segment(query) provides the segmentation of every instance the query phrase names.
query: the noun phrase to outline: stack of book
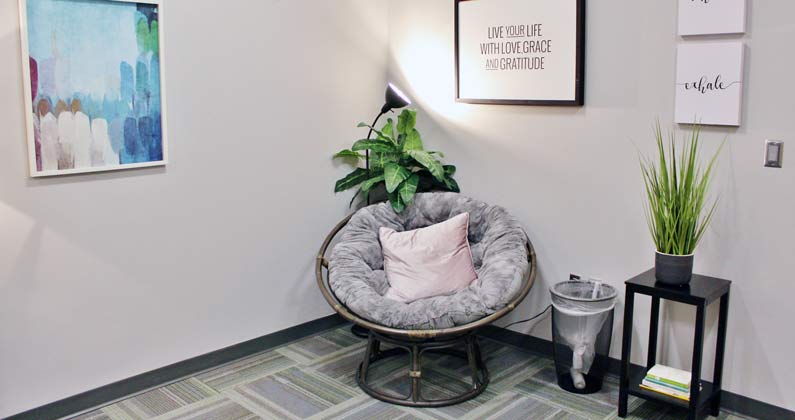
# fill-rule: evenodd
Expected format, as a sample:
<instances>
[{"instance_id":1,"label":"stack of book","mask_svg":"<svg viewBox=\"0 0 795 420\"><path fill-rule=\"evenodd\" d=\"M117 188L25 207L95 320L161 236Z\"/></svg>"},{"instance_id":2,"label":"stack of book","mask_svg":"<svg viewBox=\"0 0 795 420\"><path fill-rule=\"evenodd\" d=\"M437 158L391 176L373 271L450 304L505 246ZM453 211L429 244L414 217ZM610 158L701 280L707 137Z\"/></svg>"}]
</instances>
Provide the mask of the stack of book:
<instances>
[{"instance_id":1,"label":"stack of book","mask_svg":"<svg viewBox=\"0 0 795 420\"><path fill-rule=\"evenodd\" d=\"M691 373L689 372L657 364L648 371L640 386L641 388L686 401L690 401Z\"/></svg>"}]
</instances>

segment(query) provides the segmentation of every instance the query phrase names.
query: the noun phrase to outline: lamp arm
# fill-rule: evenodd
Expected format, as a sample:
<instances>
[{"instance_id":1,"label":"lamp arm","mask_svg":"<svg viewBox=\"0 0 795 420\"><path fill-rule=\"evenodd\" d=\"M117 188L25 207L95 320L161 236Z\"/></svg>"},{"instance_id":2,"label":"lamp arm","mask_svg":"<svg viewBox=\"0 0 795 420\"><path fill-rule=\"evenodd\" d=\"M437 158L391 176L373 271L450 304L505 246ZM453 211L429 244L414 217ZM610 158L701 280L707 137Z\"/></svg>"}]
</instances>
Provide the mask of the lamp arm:
<instances>
[{"instance_id":1,"label":"lamp arm","mask_svg":"<svg viewBox=\"0 0 795 420\"><path fill-rule=\"evenodd\" d=\"M377 116L371 125L367 138L369 140L373 132L374 128L379 120L386 112L382 110ZM370 154L369 149L366 152L366 169L368 173L368 180L370 173L370 160L369 158ZM369 205L370 201L369 195L367 195L366 204Z\"/></svg>"},{"instance_id":2,"label":"lamp arm","mask_svg":"<svg viewBox=\"0 0 795 420\"><path fill-rule=\"evenodd\" d=\"M379 120L385 113L386 112L380 112L375 119L371 125L370 128L367 138L368 141L370 139L376 125ZM370 167L369 160L369 150L370 149L366 150L366 168L369 172Z\"/></svg>"}]
</instances>

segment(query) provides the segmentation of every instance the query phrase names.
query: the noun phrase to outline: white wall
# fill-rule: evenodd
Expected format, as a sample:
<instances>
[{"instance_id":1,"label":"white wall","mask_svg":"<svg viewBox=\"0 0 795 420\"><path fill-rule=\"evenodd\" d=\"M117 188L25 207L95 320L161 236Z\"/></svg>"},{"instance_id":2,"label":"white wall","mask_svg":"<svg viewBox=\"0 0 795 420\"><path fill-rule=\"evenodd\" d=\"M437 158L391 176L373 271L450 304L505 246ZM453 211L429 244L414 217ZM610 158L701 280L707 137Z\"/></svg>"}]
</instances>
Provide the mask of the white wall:
<instances>
[{"instance_id":1,"label":"white wall","mask_svg":"<svg viewBox=\"0 0 795 420\"><path fill-rule=\"evenodd\" d=\"M673 120L676 31L676 1L645 0L641 1L603 0L589 2L587 17L586 104L581 108L494 106L454 103L453 1L395 0L390 1L390 78L402 85L422 110L418 120L427 142L446 153L448 161L459 166L458 178L465 194L506 206L525 224L535 244L540 260L540 279L529 299L509 319L516 320L531 316L548 304L548 285L566 279L570 272L597 276L624 291L623 281L653 266L653 250L642 213L642 187L634 142L641 150L649 150L653 140L651 126L657 116L666 124ZM696 272L733 279L724 386L727 390L795 410L793 308L795 260L793 250L795 202L793 160L779 170L762 168L763 144L767 137L795 143L795 86L792 81L795 2L784 0L750 2L744 125L740 129L708 129L704 137L710 151L727 135L729 139L715 186L722 196L717 218L697 254ZM694 310L676 305L665 305L662 361L689 369ZM644 362L650 303L646 297L636 299L634 362ZM708 347L714 344L717 305L708 311ZM616 317L612 355L620 358L621 316ZM546 320L532 329L532 334L549 339L549 324ZM705 374L711 375L712 351L707 351ZM516 330L529 333L530 326L518 326Z\"/></svg>"},{"instance_id":2,"label":"white wall","mask_svg":"<svg viewBox=\"0 0 795 420\"><path fill-rule=\"evenodd\" d=\"M17 0L0 0L0 237L0 418L102 385L330 314L314 283L312 264L323 236L347 211L348 196L333 196L333 181L347 170L332 164L329 156L362 134L355 123L370 119L382 103L387 61L387 4L383 1L238 0L234 1L166 0L166 66L171 162L166 168L36 180L28 178L20 55Z\"/></svg>"},{"instance_id":3,"label":"white wall","mask_svg":"<svg viewBox=\"0 0 795 420\"><path fill-rule=\"evenodd\" d=\"M602 0L589 4L585 108L512 107L456 104L453 100L453 1L402 0L380 1L240 0L222 3L205 0L167 0L166 44L171 164L160 169L31 180L27 175L16 0L0 1L0 186L0 417L329 314L314 286L311 267L319 239L346 210L347 195L333 196L330 185L346 171L326 158L361 133L354 127L380 106L390 45L389 76L406 88L422 110L419 123L429 145L445 151L449 161L460 166L458 178L467 194L506 206L526 225L540 257L539 284L510 320L531 316L548 303L546 287L573 272L598 276L623 290L622 281L652 265L652 249L642 216L641 187L633 143L648 151L652 120L672 121L676 15L675 2ZM795 60L790 53L795 2L772 0L763 8L751 1L745 119L741 129L707 129L706 140L712 147L728 134L730 138L716 184L722 196L718 216L697 256L697 272L734 279L725 384L728 390L795 410L795 385L786 374L794 371L791 300L795 225L785 217L795 212L792 168L764 169L760 163L766 137L792 141L795 87L787 81ZM691 309L666 304L663 361L689 368ZM648 300L636 303L634 362L643 361ZM612 355L619 356L621 319L616 320ZM531 330L534 335L549 338L546 320ZM712 307L707 325L714 331L717 311Z\"/></svg>"}]
</instances>

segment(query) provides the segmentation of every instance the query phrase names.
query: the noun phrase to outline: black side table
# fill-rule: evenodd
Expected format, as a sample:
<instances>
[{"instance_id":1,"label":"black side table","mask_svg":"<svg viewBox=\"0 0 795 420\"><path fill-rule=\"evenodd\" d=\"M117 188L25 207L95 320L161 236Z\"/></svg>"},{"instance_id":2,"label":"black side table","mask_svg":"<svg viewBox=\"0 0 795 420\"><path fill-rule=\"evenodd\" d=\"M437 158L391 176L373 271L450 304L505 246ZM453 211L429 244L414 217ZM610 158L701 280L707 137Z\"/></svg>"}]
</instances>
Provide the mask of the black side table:
<instances>
[{"instance_id":1,"label":"black side table","mask_svg":"<svg viewBox=\"0 0 795 420\"><path fill-rule=\"evenodd\" d=\"M731 281L694 274L689 287L673 287L657 284L653 269L626 281L626 293L623 332L623 337L618 415L623 418L627 415L628 396L630 395L688 409L687 420L695 420L706 414L708 408L711 415L718 416L720 408L721 388ZM688 402L651 391L645 390L639 386L647 371L656 364L660 298L693 305L697 308L691 382L690 401ZM630 361L632 337L632 325L634 306L634 298L637 293L651 296L652 302L648 350L647 368L630 370ZM706 307L714 301L720 299L720 310L713 382L701 381L701 374Z\"/></svg>"}]
</instances>

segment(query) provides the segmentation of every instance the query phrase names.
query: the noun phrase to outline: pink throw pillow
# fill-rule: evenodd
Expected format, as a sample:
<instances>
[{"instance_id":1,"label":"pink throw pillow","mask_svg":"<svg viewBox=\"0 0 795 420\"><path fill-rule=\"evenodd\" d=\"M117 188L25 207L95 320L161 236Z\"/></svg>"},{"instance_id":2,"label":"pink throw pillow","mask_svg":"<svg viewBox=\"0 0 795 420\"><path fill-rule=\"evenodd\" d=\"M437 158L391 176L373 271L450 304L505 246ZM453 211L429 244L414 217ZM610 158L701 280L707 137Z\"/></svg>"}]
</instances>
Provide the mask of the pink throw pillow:
<instances>
[{"instance_id":1,"label":"pink throw pillow","mask_svg":"<svg viewBox=\"0 0 795 420\"><path fill-rule=\"evenodd\" d=\"M388 298L407 303L430 297L454 294L468 287L477 278L467 237L468 233L469 213L463 213L448 220L428 227L404 232L398 232L389 228L381 227L379 232L384 258L384 267L390 287L384 296Z\"/></svg>"}]
</instances>

